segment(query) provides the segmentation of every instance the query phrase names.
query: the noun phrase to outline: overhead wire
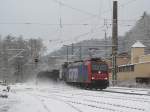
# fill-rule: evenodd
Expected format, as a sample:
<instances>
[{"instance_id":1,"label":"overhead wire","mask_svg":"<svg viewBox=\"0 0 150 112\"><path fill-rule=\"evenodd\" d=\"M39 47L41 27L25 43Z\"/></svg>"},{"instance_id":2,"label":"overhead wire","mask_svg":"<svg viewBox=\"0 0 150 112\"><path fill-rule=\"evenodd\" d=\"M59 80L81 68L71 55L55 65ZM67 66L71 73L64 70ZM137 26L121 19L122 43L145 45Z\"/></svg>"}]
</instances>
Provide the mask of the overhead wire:
<instances>
[{"instance_id":1,"label":"overhead wire","mask_svg":"<svg viewBox=\"0 0 150 112\"><path fill-rule=\"evenodd\" d=\"M71 38L76 40L77 42L78 40L78 39L84 36L86 36L90 34L91 34L91 30L90 31L83 33L80 34L72 37ZM92 33L93 33L98 30L104 28L104 25L97 27ZM59 40L57 41L61 41L63 40Z\"/></svg>"},{"instance_id":2,"label":"overhead wire","mask_svg":"<svg viewBox=\"0 0 150 112\"><path fill-rule=\"evenodd\" d=\"M122 8L138 0L130 0L125 3L123 4L118 5L120 6L118 7L122 7Z\"/></svg>"},{"instance_id":3,"label":"overhead wire","mask_svg":"<svg viewBox=\"0 0 150 112\"><path fill-rule=\"evenodd\" d=\"M15 25L19 24L17 25L24 25L22 24L27 25L42 25L55 26L60 26L60 23L56 24L52 23L42 23L28 22L0 22L0 24L7 24L11 25L12 23L12 25L17 24ZM62 24L61 22L61 25L72 26L86 26L91 24L82 23L84 24L72 24L70 23L71 24L67 23Z\"/></svg>"},{"instance_id":4,"label":"overhead wire","mask_svg":"<svg viewBox=\"0 0 150 112\"><path fill-rule=\"evenodd\" d=\"M94 28L96 29L91 32L91 30L87 32L73 37L74 38L78 41L79 38L90 34L93 33L98 30L104 28L104 25L100 26L96 28Z\"/></svg>"},{"instance_id":5,"label":"overhead wire","mask_svg":"<svg viewBox=\"0 0 150 112\"><path fill-rule=\"evenodd\" d=\"M23 23L15 22L0 22L0 24L18 24L33 25L51 25L51 26L55 25L53 26L57 25L61 26L62 25L67 25L65 26L69 25L67 26L81 25L86 26L87 25L91 25L89 24L84 23L82 24L62 24L61 16L61 12L58 13L60 13L59 22L59 24L44 23L40 23L28 22L21 22ZM96 18L104 20L105 18L99 18L99 15L93 14L83 10L73 7L65 3L63 3L58 0L51 0L54 2L58 3L60 8L62 7L60 6L64 6L72 9L78 11L82 12L82 13L90 15L90 19L92 17L98 17ZM138 0L131 0L123 4L119 5L119 7L123 7L130 4L131 3L136 1ZM137 21L137 19L130 19L132 20L128 19L123 19L125 20L117 20L120 21ZM113 11L112 10L111 6L110 9L103 12L101 12L101 15L107 12ZM112 19L106 19L107 20L113 21L112 20ZM110 6L110 1L109 4ZM61 9L59 10L61 11Z\"/></svg>"},{"instance_id":6,"label":"overhead wire","mask_svg":"<svg viewBox=\"0 0 150 112\"><path fill-rule=\"evenodd\" d=\"M60 7L62 6L67 7L80 12L85 14L90 15L90 19L91 17L95 17L99 19L100 19L99 16L99 15L94 14L80 9L73 7L63 2L60 2L60 0L50 0L57 3L58 3ZM2 22L4 23L0 22L0 24L27 24L25 25L29 24L27 25L32 24L47 25L60 25L60 23L62 23L62 19L61 21L60 19L59 24L44 23L39 23L27 22L19 23L15 22L17 23L13 22ZM129 1L123 4L119 5L119 7L124 7L128 5L133 2L138 1L136 0L129 0ZM106 10L103 12L101 12L101 15L108 12L112 11L112 10L111 6L110 9ZM136 20L131 19L133 20L127 19L128 20L123 19L125 20L117 20L120 21L138 21L135 19ZM88 25L86 24L62 24L64 25ZM103 20L106 18L101 18ZM106 20L110 20L112 19L108 19ZM110 6L110 1L109 4Z\"/></svg>"},{"instance_id":7,"label":"overhead wire","mask_svg":"<svg viewBox=\"0 0 150 112\"><path fill-rule=\"evenodd\" d=\"M128 1L127 2L122 4L118 6L119 8L123 8L128 5L138 0L130 0ZM111 3L113 1L109 0L109 8L111 9L104 10L102 13L101 11L101 15L105 14L106 13L112 12L112 8ZM101 20L99 19L103 20L107 18L102 18L102 15L101 18L98 17L100 16L94 16L96 17L91 16L89 17L88 17L80 21L87 21L87 20L95 18L96 19ZM133 19L135 20L131 19L132 20L128 19L127 20L123 19L125 20L117 20L120 21L132 21L136 22L138 20L140 19ZM113 20L111 19L106 19L111 21ZM137 17L136 16L136 18L137 18Z\"/></svg>"},{"instance_id":8,"label":"overhead wire","mask_svg":"<svg viewBox=\"0 0 150 112\"><path fill-rule=\"evenodd\" d=\"M65 25L66 26L84 26L93 25L91 24L85 24L87 23L81 24L63 24L62 21L61 14L60 12L60 16L59 23L57 24L43 23L24 22L22 23L8 22L0 23L1 24L17 24L32 25L46 25L53 26L57 26L57 25L61 27ZM79 11L78 12L86 14L90 16L90 18L93 17L91 18L95 17L99 19L104 19L98 16L100 15L98 15L94 14L83 10L78 8L76 8L63 2L60 2L60 0L50 0L52 1L59 4L60 8L62 6L72 9L73 10ZM131 0L129 1L124 4L119 5L119 7L124 7L135 1L138 1L136 0ZM100 14L101 15L108 12L112 11L111 6L109 10L105 10L103 13L101 10ZM80 36L89 35L87 34L91 33L91 31L87 33L82 34L76 37L82 37ZM123 22L128 21L137 21L135 20L131 20L127 19L129 20L117 20L120 21L125 21ZM106 19L109 20L111 21L111 19ZM129 26L131 25L127 25L125 26ZM109 4L110 6L110 1Z\"/></svg>"},{"instance_id":9,"label":"overhead wire","mask_svg":"<svg viewBox=\"0 0 150 112\"><path fill-rule=\"evenodd\" d=\"M76 36L74 37L72 37L78 39L79 38L90 34L91 33L95 33L90 31ZM124 7L134 1L138 1L136 0L131 0L126 3L119 6L120 7ZM128 20L123 19L125 20L119 20L117 21L128 22L132 22L130 21L134 22L138 20L132 20L126 19ZM126 25L120 24L118 25L128 27L133 25L126 24L128 25ZM96 18L98 17L96 16L90 16L90 18L96 17ZM108 12L109 11L105 11L104 13ZM111 11L112 11L112 9L108 10ZM98 16L99 19L103 19L101 18L99 18ZM110 24L109 24L110 26L112 25ZM110 18L109 20L111 20ZM110 6L110 8L111 8L111 7ZM79 11L79 10L78 9L78 11ZM88 23L88 25L89 25L89 24Z\"/></svg>"},{"instance_id":10,"label":"overhead wire","mask_svg":"<svg viewBox=\"0 0 150 112\"><path fill-rule=\"evenodd\" d=\"M57 0L50 0L56 3L62 4L60 5L71 9L74 10L78 11L78 12L86 14L94 17L98 16L98 15L88 12L78 8L76 8L63 2L61 2Z\"/></svg>"}]
</instances>

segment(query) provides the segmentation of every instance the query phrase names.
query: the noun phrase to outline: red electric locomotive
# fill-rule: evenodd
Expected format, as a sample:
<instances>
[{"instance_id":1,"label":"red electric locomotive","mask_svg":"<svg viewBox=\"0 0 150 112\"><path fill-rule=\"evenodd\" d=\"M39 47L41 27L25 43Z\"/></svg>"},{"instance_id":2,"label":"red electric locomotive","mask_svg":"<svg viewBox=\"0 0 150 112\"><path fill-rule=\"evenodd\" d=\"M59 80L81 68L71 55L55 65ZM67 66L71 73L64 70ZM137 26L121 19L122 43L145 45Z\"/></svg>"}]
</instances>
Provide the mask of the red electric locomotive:
<instances>
[{"instance_id":1,"label":"red electric locomotive","mask_svg":"<svg viewBox=\"0 0 150 112\"><path fill-rule=\"evenodd\" d=\"M82 61L78 61L67 64L69 63L67 63L63 65L60 76L61 79L66 80L64 81L70 84L78 85L82 87L91 88L95 88L104 89L109 86L109 80L108 67L107 63L99 58L93 58L86 60Z\"/></svg>"}]
</instances>

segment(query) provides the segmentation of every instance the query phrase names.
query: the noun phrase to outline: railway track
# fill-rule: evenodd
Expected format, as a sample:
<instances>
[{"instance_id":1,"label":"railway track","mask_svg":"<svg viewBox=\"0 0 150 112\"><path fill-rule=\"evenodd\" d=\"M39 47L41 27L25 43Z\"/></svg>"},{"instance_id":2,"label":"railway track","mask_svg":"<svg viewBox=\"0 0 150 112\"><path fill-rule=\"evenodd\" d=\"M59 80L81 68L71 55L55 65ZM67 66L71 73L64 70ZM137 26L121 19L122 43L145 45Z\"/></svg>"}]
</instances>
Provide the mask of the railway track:
<instances>
[{"instance_id":1,"label":"railway track","mask_svg":"<svg viewBox=\"0 0 150 112\"><path fill-rule=\"evenodd\" d=\"M54 99L65 103L65 104L69 105L73 108L78 112L85 112L83 111L79 108L73 105L76 105L74 104L88 107L99 109L102 110L107 110L108 112L112 111L113 112L121 112L123 111L118 111L114 109L109 108L107 107L108 108L100 106L91 104L81 101L69 100L71 98L69 98L65 96L59 95L56 96L58 97L51 96L47 96L39 95L37 96L44 97L50 99ZM63 99L66 98L68 99Z\"/></svg>"},{"instance_id":2,"label":"railway track","mask_svg":"<svg viewBox=\"0 0 150 112\"><path fill-rule=\"evenodd\" d=\"M132 94L127 94L128 96L119 96L118 97L118 92L108 92L107 90L107 93L115 93L117 94L112 94L109 96L99 94L95 95L93 95L90 93L85 93L87 94L83 93L77 93L74 95L85 96L99 98L105 98L110 99L108 98L114 99L127 100L137 102L145 102L150 103L150 99L147 98L147 96L148 95L143 95L146 96L146 97L139 97L142 95ZM136 95L136 97L132 97L135 95ZM121 93L123 95L125 94L123 93ZM120 91L119 93L120 95ZM130 96L131 95L133 96Z\"/></svg>"},{"instance_id":3,"label":"railway track","mask_svg":"<svg viewBox=\"0 0 150 112\"><path fill-rule=\"evenodd\" d=\"M149 95L142 94L132 93L125 92L111 91L105 90L101 91L97 90L81 90L83 91L82 93L80 89L75 89L71 91L70 89L68 92L67 88L64 92L64 89L61 88L60 91L58 88L58 91L55 87L55 91L51 90L50 89L49 93L54 94L57 96L62 96L68 98L72 98L74 96L82 96L80 97L84 96L98 98L114 99L125 100L137 102L141 102L150 103L150 100ZM102 95L105 93L114 93L109 96L104 95ZM93 96L93 91L97 92L96 93L95 92ZM66 94L65 96L61 94ZM117 95L120 94L119 96ZM74 91L76 92L73 92ZM125 95L127 96L124 96Z\"/></svg>"},{"instance_id":4,"label":"railway track","mask_svg":"<svg viewBox=\"0 0 150 112\"><path fill-rule=\"evenodd\" d=\"M46 105L44 102L44 100L39 98L36 96L34 96L35 98L39 100L43 107L46 111L47 112L51 112L51 111Z\"/></svg>"},{"instance_id":5,"label":"railway track","mask_svg":"<svg viewBox=\"0 0 150 112\"><path fill-rule=\"evenodd\" d=\"M148 91L150 89L139 88L135 88L123 87L108 87L109 89L113 89L120 90L118 89L123 90L132 90L135 91L133 90L138 91Z\"/></svg>"},{"instance_id":6,"label":"railway track","mask_svg":"<svg viewBox=\"0 0 150 112\"><path fill-rule=\"evenodd\" d=\"M150 96L150 94L146 94L138 93L126 92L117 91L111 90L103 90L103 92L116 93L124 94L133 95L139 95Z\"/></svg>"},{"instance_id":7,"label":"railway track","mask_svg":"<svg viewBox=\"0 0 150 112\"><path fill-rule=\"evenodd\" d=\"M132 88L134 89L130 88L129 89L127 88L117 88L117 91L116 88L111 88L113 89L106 89L102 91L107 92L116 93L125 94L138 95L150 96L150 90L140 90L136 89ZM143 91L142 92L144 91L144 93L139 93L139 91ZM123 91L125 90L131 90L129 91ZM118 91L119 90L121 91Z\"/></svg>"},{"instance_id":8,"label":"railway track","mask_svg":"<svg viewBox=\"0 0 150 112\"><path fill-rule=\"evenodd\" d=\"M145 109L136 107L128 106L121 105L119 104L115 104L107 102L94 100L88 99L82 99L83 101L78 101L72 100L74 101L66 99L67 102L72 102L70 103L78 104L82 105L96 108L103 109L111 111L117 111L114 109L108 108L110 106L116 107L119 108L117 107L121 108L125 108L135 110L141 111L145 111ZM107 107L102 107L98 105L108 105L108 107L106 108ZM96 105L91 104L91 103L95 103ZM64 97L64 96L62 97L67 98L69 97ZM84 100L86 102L83 102Z\"/></svg>"},{"instance_id":9,"label":"railway track","mask_svg":"<svg viewBox=\"0 0 150 112\"><path fill-rule=\"evenodd\" d=\"M12 91L13 95L19 95L22 99L23 100L22 96L26 96L27 98L23 104L27 105L29 101L30 104L30 98L34 101L36 102L37 100L37 104L40 105L38 109L42 110L45 112L54 112L56 106L56 110L58 110L56 105L58 104L58 108L60 107L68 112L68 109L73 111L74 112L92 112L98 111L113 112L140 112L148 112L150 108L149 106L150 104L150 95L131 93L127 93L127 91L123 92L114 91L117 89L111 89L111 91L105 90L99 91L101 90L89 90L81 89L74 87L63 86L55 85L48 87L27 87L19 89L20 88L14 88L17 90L14 94ZM7 112L6 107L1 105L0 106L0 110L3 110L3 112ZM10 103L14 104L16 101L10 97ZM32 103L32 107L36 104ZM136 91L136 90L137 89L133 90ZM7 102L6 103L9 105Z\"/></svg>"},{"instance_id":10,"label":"railway track","mask_svg":"<svg viewBox=\"0 0 150 112\"><path fill-rule=\"evenodd\" d=\"M90 97L92 93L90 92L95 91L97 91L97 94L100 95L99 93L101 92L102 93L106 92L109 93L114 93L119 94L117 93L124 95L124 94L127 95L135 95L138 97L136 98L134 97L135 98L133 99L138 99L134 101L140 100L138 101L145 100L145 102L149 102L150 100L147 101L147 98L142 98L138 96L147 96L145 97L149 96L148 97L150 96L149 94L144 94L138 93L140 94L136 93L122 92L115 91L114 89L114 91L110 90L112 91L106 90L101 91L99 90L81 90L83 91L82 93L79 89L80 93L79 91L78 93L77 91L78 91L78 89L76 90L76 89L72 91L76 91L76 92L76 93L71 93L73 92L69 90L70 91L66 90L65 92L63 88L63 92L66 94L77 95L82 95L80 96L85 95L85 92L90 94L89 95ZM56 90L54 91L52 90L48 92L53 93L60 93L60 90ZM133 98L133 96L129 97L131 96L126 96L127 98L125 99L132 99ZM97 97L99 96L95 96L93 97ZM88 97L88 94L86 94L87 95ZM123 97L125 100L124 96Z\"/></svg>"},{"instance_id":11,"label":"railway track","mask_svg":"<svg viewBox=\"0 0 150 112\"><path fill-rule=\"evenodd\" d=\"M93 102L94 102L98 104L105 104L111 106L123 108L126 108L130 109L135 110L145 111L145 109L136 107L129 106L125 106L123 105L110 103L101 101L92 100L88 100L86 101Z\"/></svg>"},{"instance_id":12,"label":"railway track","mask_svg":"<svg viewBox=\"0 0 150 112\"><path fill-rule=\"evenodd\" d=\"M54 109L52 106L58 103L58 104L62 105L61 104L70 109L76 112L85 112L89 110L96 111L115 112L125 112L129 111L134 112L147 112L149 107L149 106L146 105L150 105L150 96L146 95L137 94L133 93L132 94L124 92L113 91L103 90L104 91L96 90L87 90L81 89L74 87L72 87L55 85L54 86L48 87L43 87L43 88L39 86L40 87L30 89L32 90L31 92L29 88L25 89L25 92L31 94L31 95L36 97L37 101L38 99L40 103L41 102L42 107L44 108L46 112L53 112L53 108ZM54 100L54 104L50 105ZM23 91L18 91L21 92ZM129 101L129 105L128 103Z\"/></svg>"},{"instance_id":13,"label":"railway track","mask_svg":"<svg viewBox=\"0 0 150 112\"><path fill-rule=\"evenodd\" d=\"M130 96L130 98L118 97L114 96L110 97L101 95L95 95L89 94L92 93L92 91L86 93L88 93L88 94L79 93L73 94L67 93L61 92L63 93L54 93L54 92L47 95L48 96L39 95L39 96L47 98L52 98L60 101L63 102L67 103L67 104L72 106L78 110L80 110L77 112L82 112L79 107L78 109L75 105L85 106L87 107L94 108L102 110L110 111L115 112L125 112L120 110L123 108L124 109L130 109L132 111L136 111L145 112L145 109L140 107L134 107L126 105L116 104L108 102L103 101L93 100L93 98L88 99L86 98L82 98L81 100L81 97L85 96L84 97L88 96L93 97L97 99L102 98L109 99L118 100L118 99L123 101L125 100L129 100L135 102L140 102L149 103L150 105L150 101L143 101L146 99L140 99L140 100L131 98ZM114 107L116 108L120 108L118 110L114 109ZM111 106L113 108L107 108ZM65 94L67 95L64 95ZM76 100L77 99L79 100Z\"/></svg>"},{"instance_id":14,"label":"railway track","mask_svg":"<svg viewBox=\"0 0 150 112\"><path fill-rule=\"evenodd\" d=\"M72 108L76 111L79 112L84 112L80 110L80 109L69 103L64 100L54 97L50 96L42 95L38 94L33 94L29 93L31 95L35 97L35 95L36 95L36 98L40 100L40 101L43 106L47 111L47 112L51 112L49 108L48 108L44 102L44 100L48 101L46 100L50 99L56 100L62 102ZM41 98L42 96L42 100ZM38 98L38 97L39 97L40 98ZM43 98L44 98L44 99L43 100ZM45 100L45 98L46 98L46 99Z\"/></svg>"},{"instance_id":15,"label":"railway track","mask_svg":"<svg viewBox=\"0 0 150 112\"><path fill-rule=\"evenodd\" d=\"M113 88L101 90L97 89L87 89L89 92L89 90L94 91L101 91L105 92L118 93L122 94L135 95L139 95L150 96L150 90L146 89L142 89L130 88L119 88L115 87L117 88L114 87ZM68 91L68 88L63 88L65 89L61 89L64 91ZM58 91L60 90L56 87L54 87L55 91L57 91L58 89ZM76 87L72 87L75 88L73 90L77 89L77 90L81 88ZM144 93L139 93L143 91L144 91ZM130 90L128 91L123 91L125 90ZM118 91L119 90L121 91Z\"/></svg>"}]
</instances>

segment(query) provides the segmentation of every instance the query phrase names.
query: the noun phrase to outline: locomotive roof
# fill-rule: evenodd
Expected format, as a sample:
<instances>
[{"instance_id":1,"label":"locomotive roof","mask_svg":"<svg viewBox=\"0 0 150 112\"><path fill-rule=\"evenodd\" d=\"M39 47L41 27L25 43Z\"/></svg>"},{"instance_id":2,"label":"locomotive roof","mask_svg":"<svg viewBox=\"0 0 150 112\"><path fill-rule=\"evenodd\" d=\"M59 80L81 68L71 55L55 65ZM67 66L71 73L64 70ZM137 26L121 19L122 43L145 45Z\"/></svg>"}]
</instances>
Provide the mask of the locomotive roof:
<instances>
[{"instance_id":1,"label":"locomotive roof","mask_svg":"<svg viewBox=\"0 0 150 112\"><path fill-rule=\"evenodd\" d=\"M69 64L76 63L80 63L86 61L99 61L100 62L105 61L100 58L88 58L90 59L80 60L68 63Z\"/></svg>"},{"instance_id":2,"label":"locomotive roof","mask_svg":"<svg viewBox=\"0 0 150 112\"><path fill-rule=\"evenodd\" d=\"M100 58L92 58L88 59L88 61L102 61L102 59Z\"/></svg>"},{"instance_id":3,"label":"locomotive roof","mask_svg":"<svg viewBox=\"0 0 150 112\"><path fill-rule=\"evenodd\" d=\"M91 58L83 60L72 61L74 62L68 62L71 63L75 63L87 61L104 61L100 58Z\"/></svg>"}]
</instances>

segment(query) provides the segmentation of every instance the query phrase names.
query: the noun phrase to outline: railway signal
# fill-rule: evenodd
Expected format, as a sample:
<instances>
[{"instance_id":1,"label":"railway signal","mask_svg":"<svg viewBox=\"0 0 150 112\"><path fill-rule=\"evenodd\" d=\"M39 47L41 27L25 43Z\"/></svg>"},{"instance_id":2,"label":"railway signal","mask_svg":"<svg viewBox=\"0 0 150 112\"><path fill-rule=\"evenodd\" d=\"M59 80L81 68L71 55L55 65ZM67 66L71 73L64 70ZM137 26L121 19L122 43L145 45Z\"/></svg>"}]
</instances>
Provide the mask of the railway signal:
<instances>
[{"instance_id":1,"label":"railway signal","mask_svg":"<svg viewBox=\"0 0 150 112\"><path fill-rule=\"evenodd\" d=\"M40 59L36 58L34 60L35 63L39 62L39 60Z\"/></svg>"}]
</instances>

